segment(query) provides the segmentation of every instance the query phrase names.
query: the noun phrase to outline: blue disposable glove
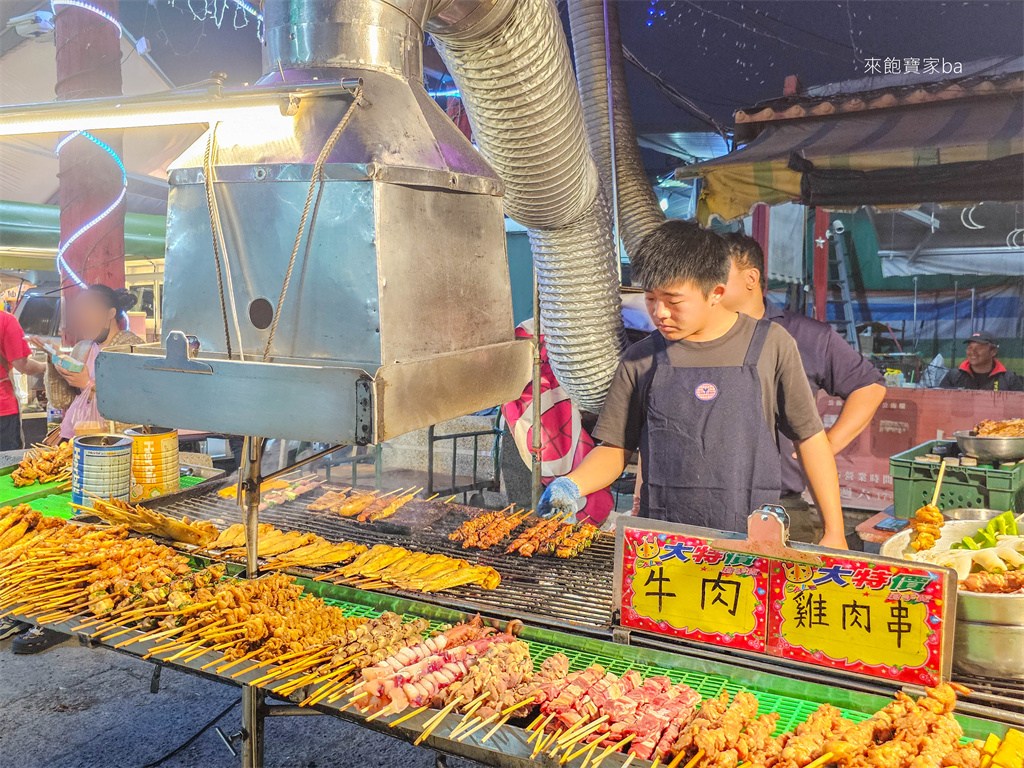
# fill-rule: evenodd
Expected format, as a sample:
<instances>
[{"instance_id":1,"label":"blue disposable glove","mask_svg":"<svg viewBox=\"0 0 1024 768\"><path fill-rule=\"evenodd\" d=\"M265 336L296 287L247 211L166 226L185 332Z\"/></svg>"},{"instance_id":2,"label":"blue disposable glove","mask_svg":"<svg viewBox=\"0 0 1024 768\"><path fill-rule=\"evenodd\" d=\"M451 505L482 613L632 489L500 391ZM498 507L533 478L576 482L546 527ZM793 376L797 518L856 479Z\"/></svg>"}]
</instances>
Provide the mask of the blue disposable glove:
<instances>
[{"instance_id":1,"label":"blue disposable glove","mask_svg":"<svg viewBox=\"0 0 1024 768\"><path fill-rule=\"evenodd\" d=\"M539 517L547 518L560 513L568 513L572 516L570 522L575 521L575 516L581 506L582 499L579 488L575 482L566 477L560 477L555 479L547 486L539 501L536 512Z\"/></svg>"}]
</instances>

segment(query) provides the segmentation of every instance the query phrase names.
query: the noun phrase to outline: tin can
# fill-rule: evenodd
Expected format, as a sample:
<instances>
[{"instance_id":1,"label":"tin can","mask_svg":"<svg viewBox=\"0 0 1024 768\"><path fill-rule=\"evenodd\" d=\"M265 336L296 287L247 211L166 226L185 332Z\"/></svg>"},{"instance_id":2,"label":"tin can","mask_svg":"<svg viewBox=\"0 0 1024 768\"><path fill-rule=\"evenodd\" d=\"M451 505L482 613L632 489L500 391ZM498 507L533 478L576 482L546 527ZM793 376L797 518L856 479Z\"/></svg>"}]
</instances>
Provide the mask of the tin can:
<instances>
[{"instance_id":1,"label":"tin can","mask_svg":"<svg viewBox=\"0 0 1024 768\"><path fill-rule=\"evenodd\" d=\"M74 438L72 458L72 499L75 504L89 504L90 497L109 498L129 500L132 439L119 435L100 434Z\"/></svg>"},{"instance_id":2,"label":"tin can","mask_svg":"<svg viewBox=\"0 0 1024 768\"><path fill-rule=\"evenodd\" d=\"M132 440L131 481L130 494L131 500L135 502L175 492L180 489L180 462L177 430L151 426L135 426L125 431Z\"/></svg>"}]
</instances>

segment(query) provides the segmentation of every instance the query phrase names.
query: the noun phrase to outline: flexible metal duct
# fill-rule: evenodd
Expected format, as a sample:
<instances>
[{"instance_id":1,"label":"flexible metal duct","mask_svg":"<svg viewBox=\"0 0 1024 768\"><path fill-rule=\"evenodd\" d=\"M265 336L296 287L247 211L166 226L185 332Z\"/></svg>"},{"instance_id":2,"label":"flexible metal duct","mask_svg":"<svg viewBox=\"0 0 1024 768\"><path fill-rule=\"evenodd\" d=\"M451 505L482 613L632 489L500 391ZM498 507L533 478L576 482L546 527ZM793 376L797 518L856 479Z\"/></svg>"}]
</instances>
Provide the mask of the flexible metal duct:
<instances>
[{"instance_id":1,"label":"flexible metal duct","mask_svg":"<svg viewBox=\"0 0 1024 768\"><path fill-rule=\"evenodd\" d=\"M617 5L616 0L568 0L569 12L576 68L590 150L597 163L603 190L609 201L617 191L619 234L630 258L644 236L666 219L644 170L632 119L626 86ZM612 115L609 114L608 95L609 63L612 95ZM607 9L607 40L605 13ZM614 135L614 155L611 149ZM610 116L615 122L610 127Z\"/></svg>"},{"instance_id":2,"label":"flexible metal duct","mask_svg":"<svg viewBox=\"0 0 1024 768\"><path fill-rule=\"evenodd\" d=\"M505 211L529 230L540 291L542 326L554 372L576 402L586 410L599 411L617 366L623 338L619 304L616 250L612 241L609 209L602 197L595 164L588 151L582 113L567 46L555 5L551 0L437 0L427 26L462 95L481 152L506 184Z\"/></svg>"}]
</instances>

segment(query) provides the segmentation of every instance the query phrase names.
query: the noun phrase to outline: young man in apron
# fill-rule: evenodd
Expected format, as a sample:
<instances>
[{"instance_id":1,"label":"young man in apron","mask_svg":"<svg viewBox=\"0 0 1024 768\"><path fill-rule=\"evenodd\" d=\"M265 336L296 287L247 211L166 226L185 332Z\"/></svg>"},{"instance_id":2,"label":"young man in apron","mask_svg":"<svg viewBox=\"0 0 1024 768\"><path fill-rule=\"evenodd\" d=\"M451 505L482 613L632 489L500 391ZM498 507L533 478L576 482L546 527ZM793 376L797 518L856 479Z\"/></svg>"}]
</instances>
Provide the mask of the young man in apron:
<instances>
[{"instance_id":1,"label":"young man in apron","mask_svg":"<svg viewBox=\"0 0 1024 768\"><path fill-rule=\"evenodd\" d=\"M726 310L721 303L730 269L728 248L722 238L685 221L667 221L645 238L633 259L633 282L644 288L647 307L657 331L625 351L593 436L602 443L574 471L548 485L537 511L576 511L581 496L610 485L621 473L631 455L639 448L643 478L640 516L743 533L749 514L762 503L778 503L781 493L781 467L775 427L795 443L826 526L821 545L846 549L836 466L793 339L781 327Z\"/></svg>"}]
</instances>

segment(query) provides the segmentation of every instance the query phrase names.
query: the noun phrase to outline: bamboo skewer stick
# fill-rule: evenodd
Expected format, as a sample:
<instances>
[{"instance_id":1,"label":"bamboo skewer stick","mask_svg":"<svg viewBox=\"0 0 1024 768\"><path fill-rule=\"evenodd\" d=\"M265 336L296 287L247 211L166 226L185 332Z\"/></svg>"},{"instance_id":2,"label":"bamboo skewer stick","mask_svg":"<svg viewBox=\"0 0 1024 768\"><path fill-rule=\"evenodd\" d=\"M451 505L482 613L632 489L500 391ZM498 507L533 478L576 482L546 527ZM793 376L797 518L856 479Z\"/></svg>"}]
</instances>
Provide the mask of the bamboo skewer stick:
<instances>
[{"instance_id":1,"label":"bamboo skewer stick","mask_svg":"<svg viewBox=\"0 0 1024 768\"><path fill-rule=\"evenodd\" d=\"M388 723L389 727L393 728L400 724L409 720L430 708L428 704L415 709L410 712L403 715L395 720Z\"/></svg>"},{"instance_id":2,"label":"bamboo skewer stick","mask_svg":"<svg viewBox=\"0 0 1024 768\"><path fill-rule=\"evenodd\" d=\"M586 744L578 750L567 755L560 760L561 764L564 764L573 760L589 750L594 751L599 742L600 741L595 741Z\"/></svg>"},{"instance_id":3,"label":"bamboo skewer stick","mask_svg":"<svg viewBox=\"0 0 1024 768\"><path fill-rule=\"evenodd\" d=\"M594 741L591 746L585 757L583 762L581 768L587 768L594 755L599 744L599 741Z\"/></svg>"},{"instance_id":4,"label":"bamboo skewer stick","mask_svg":"<svg viewBox=\"0 0 1024 768\"><path fill-rule=\"evenodd\" d=\"M473 711L468 711L464 714L462 719L453 729L449 735L449 739L455 739L456 736L472 724L477 718L474 717L475 710Z\"/></svg>"},{"instance_id":5,"label":"bamboo skewer stick","mask_svg":"<svg viewBox=\"0 0 1024 768\"><path fill-rule=\"evenodd\" d=\"M618 742L608 747L602 752L597 757L592 764L593 768L597 768L603 761L605 759L614 752L617 752L632 741L635 737L635 734L629 734Z\"/></svg>"},{"instance_id":6,"label":"bamboo skewer stick","mask_svg":"<svg viewBox=\"0 0 1024 768\"><path fill-rule=\"evenodd\" d=\"M469 704L461 721L456 726L449 735L450 739L455 737L455 735L468 727L474 719L475 712L481 707L488 694L484 693L476 698Z\"/></svg>"},{"instance_id":7,"label":"bamboo skewer stick","mask_svg":"<svg viewBox=\"0 0 1024 768\"><path fill-rule=\"evenodd\" d=\"M325 655L329 655L331 651L328 647L311 656L300 658L269 672L256 680L252 681L251 685L259 685L271 681L276 678L291 675L323 662Z\"/></svg>"},{"instance_id":8,"label":"bamboo skewer stick","mask_svg":"<svg viewBox=\"0 0 1024 768\"><path fill-rule=\"evenodd\" d=\"M481 738L480 743L483 744L487 742L496 732L510 720L510 716L505 716L500 720Z\"/></svg>"},{"instance_id":9,"label":"bamboo skewer stick","mask_svg":"<svg viewBox=\"0 0 1024 768\"><path fill-rule=\"evenodd\" d=\"M535 697L530 697L509 707L502 711L501 715L509 715L521 708L527 706L535 701ZM538 716L538 722L539 720L541 716Z\"/></svg>"},{"instance_id":10,"label":"bamboo skewer stick","mask_svg":"<svg viewBox=\"0 0 1024 768\"><path fill-rule=\"evenodd\" d=\"M573 734L568 739L564 736L559 742L560 747L565 748L567 752L573 750L578 743L590 735L599 728L609 717L605 715L589 724L584 728Z\"/></svg>"},{"instance_id":11,"label":"bamboo skewer stick","mask_svg":"<svg viewBox=\"0 0 1024 768\"><path fill-rule=\"evenodd\" d=\"M466 739L471 735L492 722L500 716L500 713L494 713L473 726L461 734L457 740L461 742Z\"/></svg>"},{"instance_id":12,"label":"bamboo skewer stick","mask_svg":"<svg viewBox=\"0 0 1024 768\"><path fill-rule=\"evenodd\" d=\"M382 708L376 712L365 718L364 723L372 722L377 719L390 713L393 707L389 704L389 705Z\"/></svg>"},{"instance_id":13,"label":"bamboo skewer stick","mask_svg":"<svg viewBox=\"0 0 1024 768\"><path fill-rule=\"evenodd\" d=\"M579 739L588 735L609 719L609 715L605 715L597 719L589 722L581 718L574 726L567 730L559 740L561 744L578 742ZM584 723L582 727L578 724Z\"/></svg>"},{"instance_id":14,"label":"bamboo skewer stick","mask_svg":"<svg viewBox=\"0 0 1024 768\"><path fill-rule=\"evenodd\" d=\"M619 768L628 768L634 761L636 757L636 753L630 753L627 758Z\"/></svg>"},{"instance_id":15,"label":"bamboo skewer stick","mask_svg":"<svg viewBox=\"0 0 1024 768\"><path fill-rule=\"evenodd\" d=\"M318 704L326 698L331 702L335 694L342 694L345 689L346 681L342 680L321 688L315 692L302 703L311 706Z\"/></svg>"},{"instance_id":16,"label":"bamboo skewer stick","mask_svg":"<svg viewBox=\"0 0 1024 768\"><path fill-rule=\"evenodd\" d=\"M259 653L260 649L256 649L220 667L216 670L218 674L223 674L229 669L252 658ZM206 666L203 667L205 670Z\"/></svg>"},{"instance_id":17,"label":"bamboo skewer stick","mask_svg":"<svg viewBox=\"0 0 1024 768\"><path fill-rule=\"evenodd\" d=\"M417 738L414 742L414 746L417 746L425 740L436 729L449 713L463 701L463 696L458 696L450 703L429 721L425 725L423 732Z\"/></svg>"},{"instance_id":18,"label":"bamboo skewer stick","mask_svg":"<svg viewBox=\"0 0 1024 768\"><path fill-rule=\"evenodd\" d=\"M822 766L829 762L834 756L832 752L827 752L820 757L808 764L805 768L819 768L819 766Z\"/></svg>"},{"instance_id":19,"label":"bamboo skewer stick","mask_svg":"<svg viewBox=\"0 0 1024 768\"><path fill-rule=\"evenodd\" d=\"M693 768L704 756L704 749L699 749L691 759L686 764L685 768ZM676 768L681 762L685 754L686 751L679 753L667 767L668 768Z\"/></svg>"},{"instance_id":20,"label":"bamboo skewer stick","mask_svg":"<svg viewBox=\"0 0 1024 768\"><path fill-rule=\"evenodd\" d=\"M554 718L555 715L554 711L546 716L540 724L534 729L531 736L526 743L529 744L542 733L550 721Z\"/></svg>"},{"instance_id":21,"label":"bamboo skewer stick","mask_svg":"<svg viewBox=\"0 0 1024 768\"><path fill-rule=\"evenodd\" d=\"M549 745L559 736L561 732L559 729L554 732L539 739L538 740L535 745L533 755L532 753L531 758L535 757L536 755L543 754Z\"/></svg>"}]
</instances>

